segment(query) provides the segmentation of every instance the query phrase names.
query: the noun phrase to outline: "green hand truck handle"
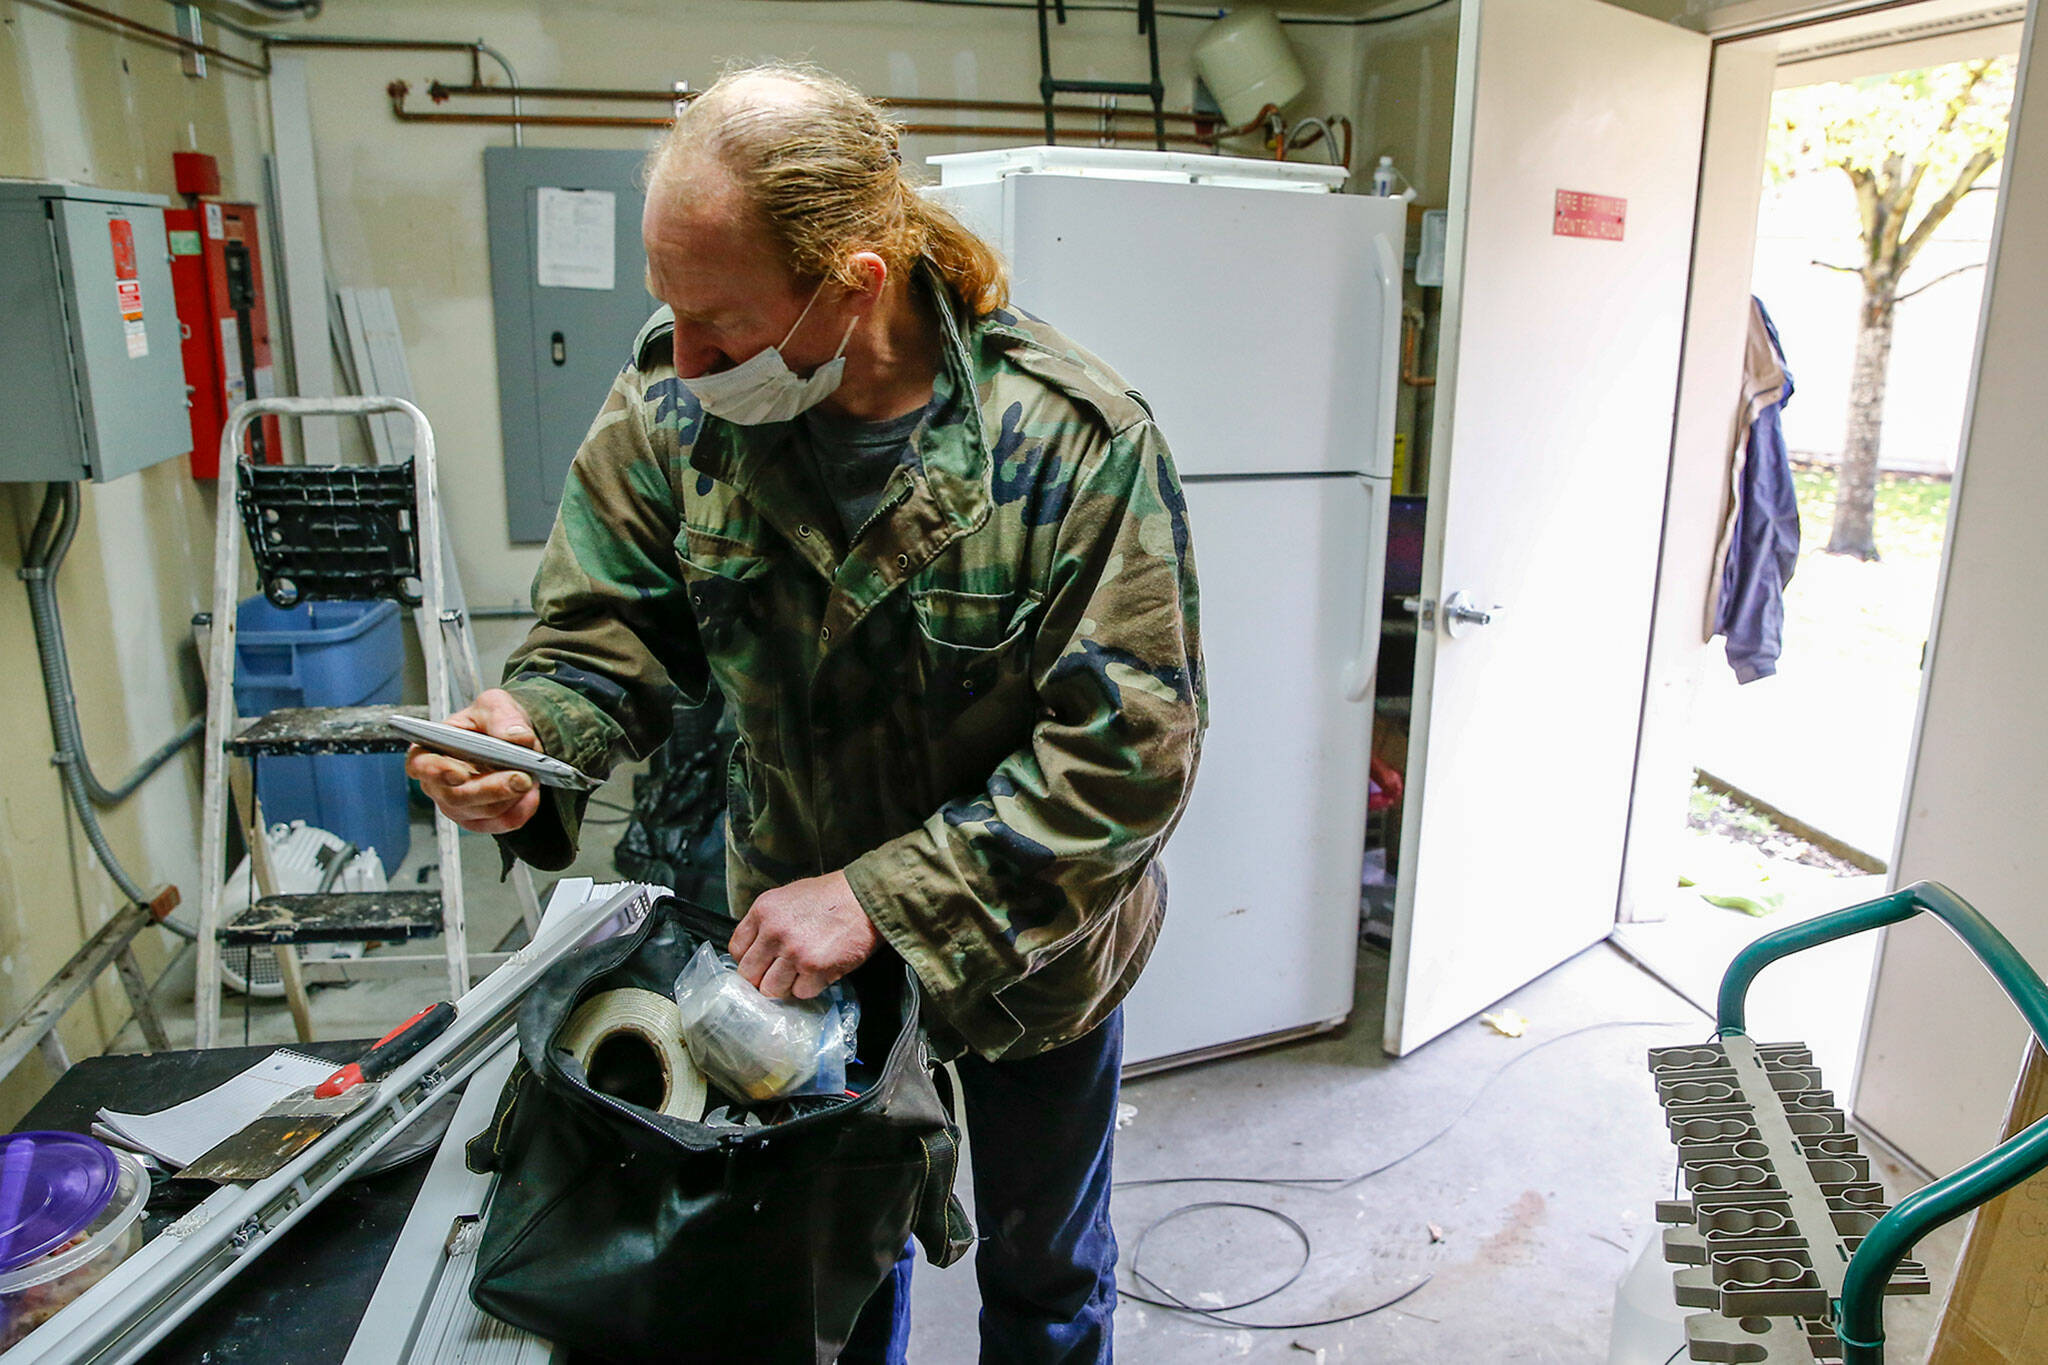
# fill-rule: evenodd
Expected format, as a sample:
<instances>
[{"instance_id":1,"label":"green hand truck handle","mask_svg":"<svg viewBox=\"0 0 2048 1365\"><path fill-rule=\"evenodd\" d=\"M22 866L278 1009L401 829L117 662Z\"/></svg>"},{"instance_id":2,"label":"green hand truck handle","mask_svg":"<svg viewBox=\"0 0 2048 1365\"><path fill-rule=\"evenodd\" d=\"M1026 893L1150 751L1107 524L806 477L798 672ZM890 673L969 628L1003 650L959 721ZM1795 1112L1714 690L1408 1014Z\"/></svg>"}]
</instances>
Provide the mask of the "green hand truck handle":
<instances>
[{"instance_id":1,"label":"green hand truck handle","mask_svg":"<svg viewBox=\"0 0 2048 1365\"><path fill-rule=\"evenodd\" d=\"M1989 1152L1900 1201L1868 1231L1846 1269L1842 1297L1833 1307L1845 1365L1882 1365L1884 1356L1883 1291L1900 1261L1922 1237L2048 1167L2048 1118L2044 1118ZM1723 978L1718 997L1717 1035L1746 1034L1745 997L1751 982L1766 965L1793 953L1927 913L1941 920L1982 963L2024 1017L2038 1043L2048 1048L2048 986L2011 944L1980 912L1941 884L1922 881L1883 897L1776 931L1752 943L1733 960Z\"/></svg>"}]
</instances>

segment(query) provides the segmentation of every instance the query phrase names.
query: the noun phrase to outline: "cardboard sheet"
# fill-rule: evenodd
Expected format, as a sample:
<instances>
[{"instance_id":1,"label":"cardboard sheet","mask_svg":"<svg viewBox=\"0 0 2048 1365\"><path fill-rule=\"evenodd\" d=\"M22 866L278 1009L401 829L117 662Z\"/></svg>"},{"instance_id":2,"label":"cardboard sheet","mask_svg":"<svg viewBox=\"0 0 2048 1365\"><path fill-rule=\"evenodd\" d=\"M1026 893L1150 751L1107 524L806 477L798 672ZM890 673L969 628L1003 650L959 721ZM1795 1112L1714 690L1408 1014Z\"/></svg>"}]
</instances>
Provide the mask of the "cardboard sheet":
<instances>
[{"instance_id":1,"label":"cardboard sheet","mask_svg":"<svg viewBox=\"0 0 2048 1365\"><path fill-rule=\"evenodd\" d=\"M1976 1215L1928 1359L1929 1365L2004 1365L2048 1361L2048 1172L2043 1172L1982 1207ZM2037 1045L2029 1049L2009 1110L2003 1136L2011 1137L2048 1113L2048 1057Z\"/></svg>"}]
</instances>

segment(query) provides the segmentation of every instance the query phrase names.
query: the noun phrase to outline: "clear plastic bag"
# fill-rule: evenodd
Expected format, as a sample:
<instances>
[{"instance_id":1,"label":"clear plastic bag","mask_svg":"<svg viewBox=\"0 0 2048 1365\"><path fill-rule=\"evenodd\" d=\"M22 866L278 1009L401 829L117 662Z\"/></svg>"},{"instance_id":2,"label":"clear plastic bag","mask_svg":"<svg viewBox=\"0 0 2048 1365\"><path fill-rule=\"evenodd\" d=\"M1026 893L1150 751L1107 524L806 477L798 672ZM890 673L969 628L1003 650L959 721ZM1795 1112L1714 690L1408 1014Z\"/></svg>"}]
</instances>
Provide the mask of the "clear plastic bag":
<instances>
[{"instance_id":1,"label":"clear plastic bag","mask_svg":"<svg viewBox=\"0 0 2048 1365\"><path fill-rule=\"evenodd\" d=\"M845 1091L847 1063L853 1059L859 1008L850 989L839 983L813 1000L779 1000L765 996L740 975L733 958L701 943L676 980L674 995L681 1014L682 1036L692 1058L714 1085L736 1097L757 1102L806 1095L840 1095Z\"/></svg>"}]
</instances>

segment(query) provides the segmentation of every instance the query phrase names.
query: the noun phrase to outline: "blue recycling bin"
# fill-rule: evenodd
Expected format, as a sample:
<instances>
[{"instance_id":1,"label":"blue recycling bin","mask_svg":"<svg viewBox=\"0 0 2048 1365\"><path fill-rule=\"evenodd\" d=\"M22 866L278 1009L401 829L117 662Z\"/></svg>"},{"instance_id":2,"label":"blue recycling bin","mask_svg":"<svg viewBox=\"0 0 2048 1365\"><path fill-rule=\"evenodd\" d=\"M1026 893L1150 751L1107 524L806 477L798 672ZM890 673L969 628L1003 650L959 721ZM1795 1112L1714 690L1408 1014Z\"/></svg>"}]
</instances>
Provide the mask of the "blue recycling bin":
<instances>
[{"instance_id":1,"label":"blue recycling bin","mask_svg":"<svg viewBox=\"0 0 2048 1365\"><path fill-rule=\"evenodd\" d=\"M282 708L396 704L400 701L404 653L398 605L390 601L315 601L284 610L258 595L242 600L237 613L235 695L238 712L247 717ZM409 849L410 828L403 754L259 756L255 761L257 798L269 823L303 820L362 847L375 849L388 873L395 871Z\"/></svg>"}]
</instances>

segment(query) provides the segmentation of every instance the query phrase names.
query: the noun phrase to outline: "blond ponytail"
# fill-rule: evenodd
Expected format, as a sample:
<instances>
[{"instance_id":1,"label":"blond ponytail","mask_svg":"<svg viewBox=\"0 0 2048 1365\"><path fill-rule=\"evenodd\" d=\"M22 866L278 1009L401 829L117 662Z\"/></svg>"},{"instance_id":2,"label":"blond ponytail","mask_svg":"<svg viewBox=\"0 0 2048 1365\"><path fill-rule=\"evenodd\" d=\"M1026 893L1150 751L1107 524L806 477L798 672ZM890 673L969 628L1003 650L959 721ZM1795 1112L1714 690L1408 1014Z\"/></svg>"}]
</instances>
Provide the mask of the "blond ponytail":
<instances>
[{"instance_id":1,"label":"blond ponytail","mask_svg":"<svg viewBox=\"0 0 2048 1365\"><path fill-rule=\"evenodd\" d=\"M686 107L647 163L649 194L675 193L680 179L707 163L729 176L779 247L791 271L802 281L830 279L859 288L850 257L865 250L881 256L892 272L906 272L920 260L928 260L960 304L977 319L1008 303L1007 269L998 254L947 210L919 193L902 172L899 129L876 104L847 83L811 67L775 64L730 70Z\"/></svg>"}]
</instances>

